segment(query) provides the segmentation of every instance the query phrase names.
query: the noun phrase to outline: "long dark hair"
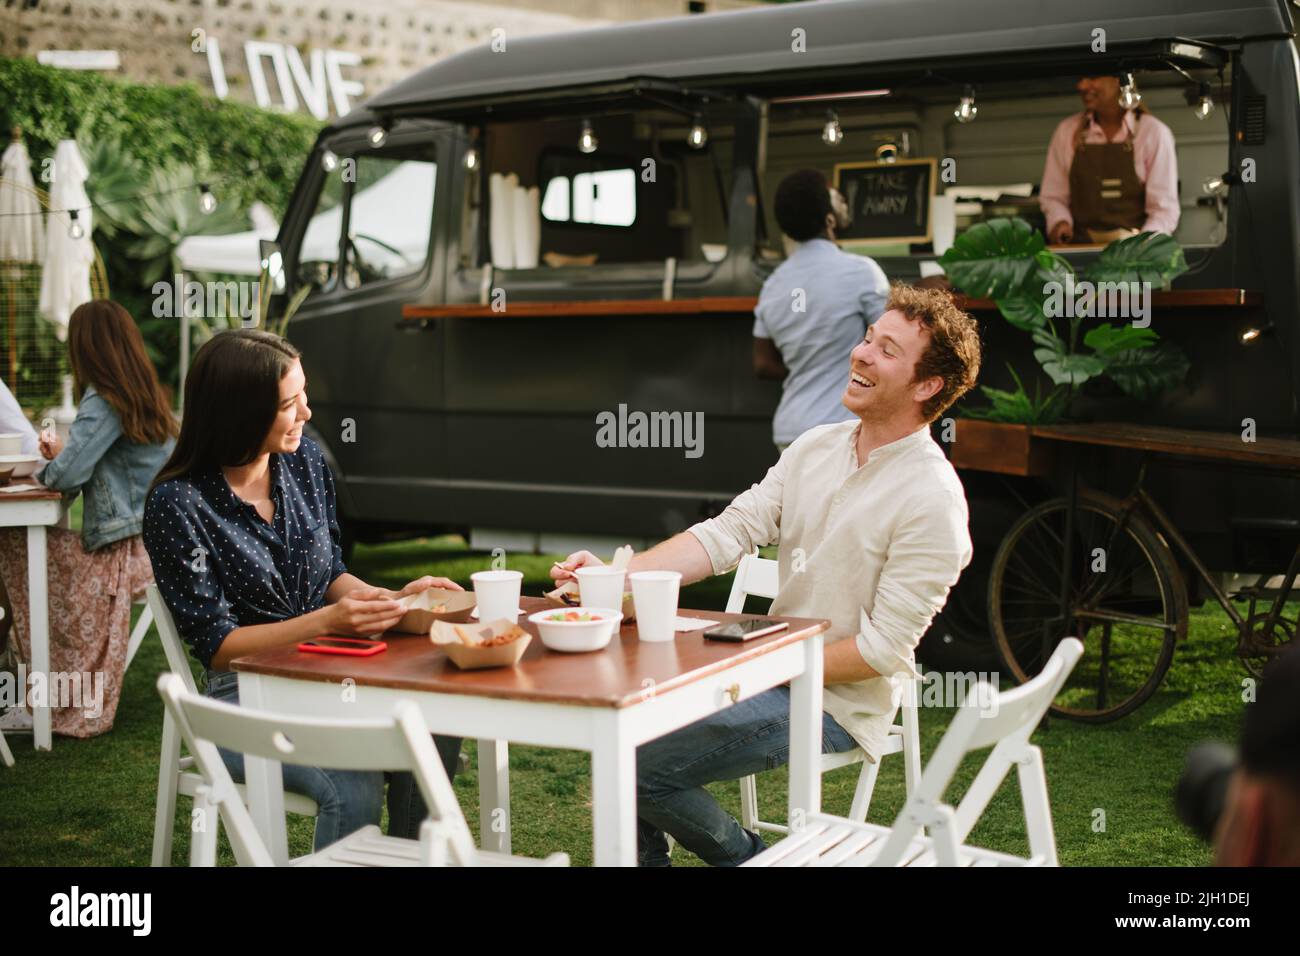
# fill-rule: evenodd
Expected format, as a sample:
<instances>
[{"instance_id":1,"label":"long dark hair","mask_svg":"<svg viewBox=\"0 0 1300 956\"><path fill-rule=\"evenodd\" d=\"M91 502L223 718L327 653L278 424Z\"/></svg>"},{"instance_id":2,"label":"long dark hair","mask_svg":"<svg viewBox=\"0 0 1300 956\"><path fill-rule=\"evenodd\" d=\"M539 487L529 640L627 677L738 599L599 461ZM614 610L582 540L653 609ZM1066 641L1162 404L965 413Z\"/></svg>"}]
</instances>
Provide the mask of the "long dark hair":
<instances>
[{"instance_id":1,"label":"long dark hair","mask_svg":"<svg viewBox=\"0 0 1300 956\"><path fill-rule=\"evenodd\" d=\"M68 328L68 351L76 400L80 401L87 387L93 386L118 416L124 436L134 444L161 444L178 432L170 407L170 401L146 352L139 328L125 308L112 300L99 299L83 303L71 313Z\"/></svg>"},{"instance_id":2,"label":"long dark hair","mask_svg":"<svg viewBox=\"0 0 1300 956\"><path fill-rule=\"evenodd\" d=\"M279 383L301 353L290 343L277 335L257 329L235 329L218 333L197 352L185 383L185 405L179 438L172 455L152 482L151 489L164 481L222 467L248 464L257 457L275 419L280 401Z\"/></svg>"}]
</instances>

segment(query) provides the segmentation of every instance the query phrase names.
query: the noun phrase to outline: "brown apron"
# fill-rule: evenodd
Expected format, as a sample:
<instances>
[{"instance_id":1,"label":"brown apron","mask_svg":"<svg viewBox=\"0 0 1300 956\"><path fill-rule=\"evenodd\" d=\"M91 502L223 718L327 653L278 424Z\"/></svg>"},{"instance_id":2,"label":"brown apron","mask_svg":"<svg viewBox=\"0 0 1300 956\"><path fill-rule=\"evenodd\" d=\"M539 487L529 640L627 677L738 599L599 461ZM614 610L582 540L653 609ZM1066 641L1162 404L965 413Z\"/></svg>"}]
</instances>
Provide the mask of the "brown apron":
<instances>
[{"instance_id":1,"label":"brown apron","mask_svg":"<svg viewBox=\"0 0 1300 956\"><path fill-rule=\"evenodd\" d=\"M1088 230L1140 229L1146 218L1146 187L1137 177L1134 159L1132 132L1122 142L1084 143L1089 118L1086 113L1081 119L1075 134L1075 151L1069 175L1071 213L1073 218L1075 242L1088 242ZM1140 111L1135 117L1135 122L1141 119Z\"/></svg>"}]
</instances>

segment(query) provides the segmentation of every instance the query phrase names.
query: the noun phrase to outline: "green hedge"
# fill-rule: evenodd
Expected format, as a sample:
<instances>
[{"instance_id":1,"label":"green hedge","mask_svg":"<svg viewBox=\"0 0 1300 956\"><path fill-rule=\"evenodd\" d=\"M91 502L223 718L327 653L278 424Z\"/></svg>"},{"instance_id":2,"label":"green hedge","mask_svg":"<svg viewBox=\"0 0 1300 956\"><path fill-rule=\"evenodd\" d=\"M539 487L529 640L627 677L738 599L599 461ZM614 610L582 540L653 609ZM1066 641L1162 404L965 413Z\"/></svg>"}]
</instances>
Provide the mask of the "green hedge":
<instances>
[{"instance_id":1,"label":"green hedge","mask_svg":"<svg viewBox=\"0 0 1300 956\"><path fill-rule=\"evenodd\" d=\"M101 174L89 187L94 201L148 192L155 172L172 171L172 182L208 181L222 208L210 220L194 217L194 205L187 220L189 228L220 232L248 228L247 209L260 199L282 218L303 163L322 125L307 114L285 114L218 99L189 84L153 86L127 82L95 72L71 71L42 66L33 60L0 58L0 133L6 143L11 126L21 125L38 186L49 189L40 179L42 160L53 157L59 139L76 138L94 174L96 147L104 149ZM94 218L94 239L104 262L111 296L135 316L165 384L177 385L179 336L176 319L152 317L153 282L171 275L167 254L141 252L145 240L171 228L144 225L178 221L167 216L131 216L141 205L130 201L107 204ZM42 364L43 380L23 396L26 404L43 405L58 398L58 369ZM183 197L186 205L197 203L197 190ZM175 211L175 203L164 201L162 212ZM165 245L174 249L179 230Z\"/></svg>"},{"instance_id":2,"label":"green hedge","mask_svg":"<svg viewBox=\"0 0 1300 956\"><path fill-rule=\"evenodd\" d=\"M307 114L282 114L235 102L218 100L189 83L172 86L153 86L126 82L91 71L70 71L43 66L30 59L0 59L0 129L6 136L12 125L20 125L38 173L41 159L52 156L59 139L84 136L91 140L118 138L148 170L182 163L197 166L209 160L214 182L222 182L222 201L229 199L244 207L259 199L282 215L304 159L322 125ZM253 162L262 165L258 172L246 172Z\"/></svg>"}]
</instances>

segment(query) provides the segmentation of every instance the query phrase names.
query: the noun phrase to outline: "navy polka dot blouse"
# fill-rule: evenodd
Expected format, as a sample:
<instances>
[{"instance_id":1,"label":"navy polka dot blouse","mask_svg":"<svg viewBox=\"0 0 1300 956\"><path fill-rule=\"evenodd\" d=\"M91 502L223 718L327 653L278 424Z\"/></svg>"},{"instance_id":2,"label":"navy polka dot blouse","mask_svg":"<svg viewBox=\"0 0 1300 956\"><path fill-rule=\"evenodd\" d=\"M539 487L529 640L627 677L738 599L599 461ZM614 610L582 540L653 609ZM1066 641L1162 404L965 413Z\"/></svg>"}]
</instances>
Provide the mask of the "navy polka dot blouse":
<instances>
[{"instance_id":1,"label":"navy polka dot blouse","mask_svg":"<svg viewBox=\"0 0 1300 956\"><path fill-rule=\"evenodd\" d=\"M270 454L269 464L275 512L273 523L268 525L252 505L236 497L219 468L163 482L150 493L145 504L143 535L157 584L182 636L205 668L228 633L238 627L279 621L299 616L324 606L328 585L347 570L342 560L333 478L318 445L304 436L294 454Z\"/></svg>"}]
</instances>

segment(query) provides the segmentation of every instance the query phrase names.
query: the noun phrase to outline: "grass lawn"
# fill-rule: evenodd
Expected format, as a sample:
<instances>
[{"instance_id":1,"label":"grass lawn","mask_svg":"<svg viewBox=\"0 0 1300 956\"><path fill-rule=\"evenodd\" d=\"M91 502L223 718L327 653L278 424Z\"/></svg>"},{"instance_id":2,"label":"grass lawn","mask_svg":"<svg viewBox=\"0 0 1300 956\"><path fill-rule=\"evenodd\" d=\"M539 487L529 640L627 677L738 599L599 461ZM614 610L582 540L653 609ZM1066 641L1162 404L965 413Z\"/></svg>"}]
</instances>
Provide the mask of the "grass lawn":
<instances>
[{"instance_id":1,"label":"grass lawn","mask_svg":"<svg viewBox=\"0 0 1300 956\"><path fill-rule=\"evenodd\" d=\"M1205 738L1235 740L1242 709L1242 669L1235 659L1228 620L1216 605L1193 611L1189 641L1179 649L1163 688L1134 714L1112 725L1092 726L1053 720L1034 737L1044 752L1060 860L1066 866L1206 865L1211 852L1175 820L1171 792L1188 748ZM34 753L28 736L9 739L18 765L0 769L0 865L148 865L150 858L162 712L153 684L166 663L156 637L149 637L128 673L113 732L91 740L57 739L53 753ZM514 850L534 857L564 849L578 866L591 863L590 761L586 753L521 747L511 748ZM467 551L459 538L438 538L358 548L351 569L371 582L394 588L423 573L446 575L467 584L470 572L488 567L489 555ZM1014 853L1028 852L1014 774L1010 775L971 838L978 844ZM900 809L904 790L901 760L890 756L882 767L870 819L888 823ZM848 767L824 777L823 807L830 813L847 813L857 773ZM726 577L684 589L681 607L722 608L731 583ZM759 799L766 819L781 818L786 782L784 770L759 776ZM473 742L466 743L470 769L454 782L469 823L477 830L477 776ZM554 556L516 556L508 564L525 572L525 594L539 594ZM950 720L953 711L925 707L920 714L924 754L929 757ZM179 800L173 863L187 862L189 801ZM311 844L311 820L290 817L290 854L308 852ZM733 781L710 788L731 812L739 813L738 786ZM678 847L673 858L678 865L700 865L692 855ZM965 788L978 766L970 760L958 785ZM233 862L223 835L222 862Z\"/></svg>"}]
</instances>

